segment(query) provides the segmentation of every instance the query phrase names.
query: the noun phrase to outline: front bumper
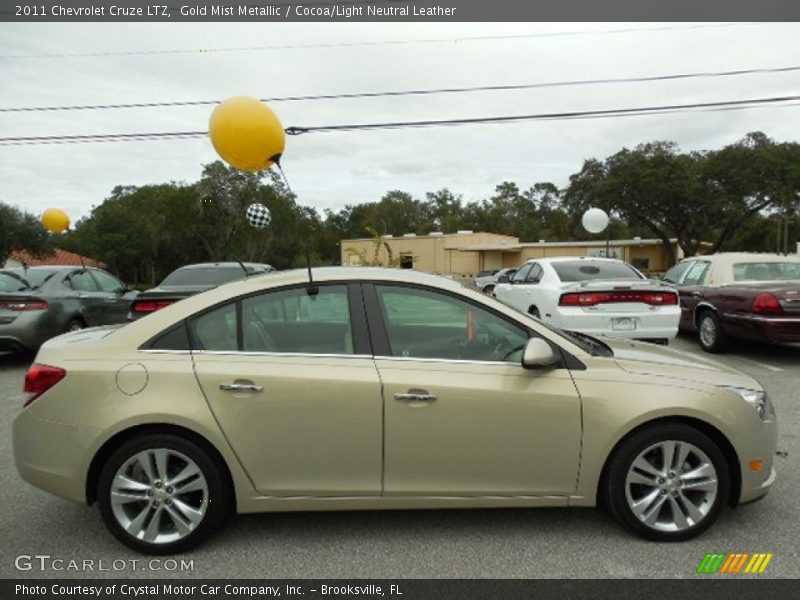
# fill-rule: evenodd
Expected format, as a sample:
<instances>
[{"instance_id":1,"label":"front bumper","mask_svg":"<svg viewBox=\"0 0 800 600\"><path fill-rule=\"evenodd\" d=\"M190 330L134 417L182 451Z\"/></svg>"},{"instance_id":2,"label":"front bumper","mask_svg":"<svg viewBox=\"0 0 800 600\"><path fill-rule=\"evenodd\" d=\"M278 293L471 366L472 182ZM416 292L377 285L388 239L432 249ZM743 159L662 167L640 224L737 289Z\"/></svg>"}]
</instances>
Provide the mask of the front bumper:
<instances>
[{"instance_id":1,"label":"front bumper","mask_svg":"<svg viewBox=\"0 0 800 600\"><path fill-rule=\"evenodd\" d=\"M96 429L53 422L35 417L31 409L25 409L13 420L12 433L15 465L22 479L35 486L54 494L75 502L86 503L86 479L91 445L99 433Z\"/></svg>"},{"instance_id":2,"label":"front bumper","mask_svg":"<svg viewBox=\"0 0 800 600\"><path fill-rule=\"evenodd\" d=\"M774 467L774 460L777 447L778 431L777 422L774 416L771 420L759 421L760 431L751 430L745 439L741 439L735 444L740 463L741 475L741 489L738 503L747 503L763 497L770 489L777 477L777 473ZM758 471L754 471L749 467L752 460L763 460L763 467Z\"/></svg>"}]
</instances>

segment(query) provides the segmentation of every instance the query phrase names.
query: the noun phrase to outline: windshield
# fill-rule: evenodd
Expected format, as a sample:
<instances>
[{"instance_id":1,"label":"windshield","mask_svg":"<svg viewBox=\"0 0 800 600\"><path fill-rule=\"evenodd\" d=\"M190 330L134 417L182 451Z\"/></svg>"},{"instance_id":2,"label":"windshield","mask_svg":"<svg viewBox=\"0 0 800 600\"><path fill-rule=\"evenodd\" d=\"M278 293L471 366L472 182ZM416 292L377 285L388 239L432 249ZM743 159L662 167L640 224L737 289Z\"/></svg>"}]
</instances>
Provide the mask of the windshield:
<instances>
[{"instance_id":1,"label":"windshield","mask_svg":"<svg viewBox=\"0 0 800 600\"><path fill-rule=\"evenodd\" d=\"M0 271L0 291L5 292L12 292L25 290L30 288L29 284L26 280L15 274L7 271Z\"/></svg>"},{"instance_id":2,"label":"windshield","mask_svg":"<svg viewBox=\"0 0 800 600\"><path fill-rule=\"evenodd\" d=\"M735 263L733 266L733 273L734 281L800 281L800 262L750 262L748 263Z\"/></svg>"},{"instance_id":3,"label":"windshield","mask_svg":"<svg viewBox=\"0 0 800 600\"><path fill-rule=\"evenodd\" d=\"M243 278L246 274L239 265L231 266L187 267L181 268L173 272L164 279L160 286L213 286ZM248 274L252 274L252 270L248 269Z\"/></svg>"},{"instance_id":4,"label":"windshield","mask_svg":"<svg viewBox=\"0 0 800 600\"><path fill-rule=\"evenodd\" d=\"M622 262L578 260L574 261L557 261L550 264L562 282L575 282L593 280L639 280L643 278L632 266Z\"/></svg>"}]
</instances>

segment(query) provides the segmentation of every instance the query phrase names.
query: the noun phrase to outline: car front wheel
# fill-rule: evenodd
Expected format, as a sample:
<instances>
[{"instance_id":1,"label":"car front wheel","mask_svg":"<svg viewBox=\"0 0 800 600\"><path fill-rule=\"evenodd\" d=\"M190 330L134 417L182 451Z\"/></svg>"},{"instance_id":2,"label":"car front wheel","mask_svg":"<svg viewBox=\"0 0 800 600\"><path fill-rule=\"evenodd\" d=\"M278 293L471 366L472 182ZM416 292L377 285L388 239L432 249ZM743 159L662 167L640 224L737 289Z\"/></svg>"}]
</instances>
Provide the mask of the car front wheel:
<instances>
[{"instance_id":1,"label":"car front wheel","mask_svg":"<svg viewBox=\"0 0 800 600\"><path fill-rule=\"evenodd\" d=\"M193 442L182 437L166 433L144 435L128 441L118 448L105 463L99 479L98 502L103 520L113 535L127 546L147 554L171 554L185 551L196 546L219 526L227 513L228 505L224 478L221 469L208 452Z\"/></svg>"},{"instance_id":2,"label":"car front wheel","mask_svg":"<svg viewBox=\"0 0 800 600\"><path fill-rule=\"evenodd\" d=\"M703 312L698 320L698 339L701 346L706 352L713 353L719 353L726 349L729 344L729 339L723 330L720 324L717 315L713 312L709 310Z\"/></svg>"},{"instance_id":3,"label":"car front wheel","mask_svg":"<svg viewBox=\"0 0 800 600\"><path fill-rule=\"evenodd\" d=\"M729 478L726 461L716 444L702 432L684 424L667 424L639 431L623 442L611 460L606 480L606 503L617 520L639 536L655 541L681 541L695 537L710 527L718 517L729 494Z\"/></svg>"}]
</instances>

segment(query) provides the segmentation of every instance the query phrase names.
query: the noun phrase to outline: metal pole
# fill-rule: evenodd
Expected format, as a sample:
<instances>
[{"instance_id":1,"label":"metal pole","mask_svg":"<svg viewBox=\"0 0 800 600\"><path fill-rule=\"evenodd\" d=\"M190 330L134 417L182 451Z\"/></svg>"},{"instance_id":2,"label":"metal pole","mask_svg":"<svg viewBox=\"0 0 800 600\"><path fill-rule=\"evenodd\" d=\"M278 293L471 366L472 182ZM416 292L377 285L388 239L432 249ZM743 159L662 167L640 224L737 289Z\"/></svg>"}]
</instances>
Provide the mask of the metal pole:
<instances>
[{"instance_id":1,"label":"metal pole","mask_svg":"<svg viewBox=\"0 0 800 600\"><path fill-rule=\"evenodd\" d=\"M606 258L610 258L610 227L607 227L606 230L607 234L606 239Z\"/></svg>"}]
</instances>

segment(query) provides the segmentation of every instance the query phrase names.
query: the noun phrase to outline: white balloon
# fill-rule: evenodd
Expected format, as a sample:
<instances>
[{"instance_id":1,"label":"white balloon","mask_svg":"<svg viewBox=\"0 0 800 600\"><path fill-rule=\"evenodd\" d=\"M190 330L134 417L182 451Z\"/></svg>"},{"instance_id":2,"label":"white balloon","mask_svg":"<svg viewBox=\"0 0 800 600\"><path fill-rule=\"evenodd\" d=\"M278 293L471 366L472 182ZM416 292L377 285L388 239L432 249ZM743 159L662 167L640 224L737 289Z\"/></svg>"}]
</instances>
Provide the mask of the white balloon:
<instances>
[{"instance_id":1,"label":"white balloon","mask_svg":"<svg viewBox=\"0 0 800 600\"><path fill-rule=\"evenodd\" d=\"M583 227L590 233L599 233L605 230L609 222L609 217L607 213L601 209L597 208L589 208L584 214L582 218Z\"/></svg>"}]
</instances>

